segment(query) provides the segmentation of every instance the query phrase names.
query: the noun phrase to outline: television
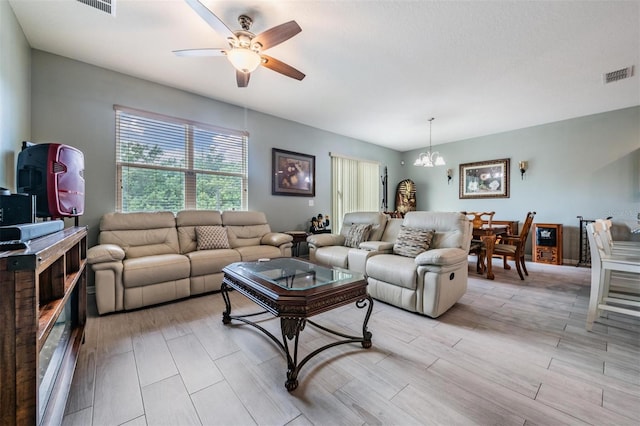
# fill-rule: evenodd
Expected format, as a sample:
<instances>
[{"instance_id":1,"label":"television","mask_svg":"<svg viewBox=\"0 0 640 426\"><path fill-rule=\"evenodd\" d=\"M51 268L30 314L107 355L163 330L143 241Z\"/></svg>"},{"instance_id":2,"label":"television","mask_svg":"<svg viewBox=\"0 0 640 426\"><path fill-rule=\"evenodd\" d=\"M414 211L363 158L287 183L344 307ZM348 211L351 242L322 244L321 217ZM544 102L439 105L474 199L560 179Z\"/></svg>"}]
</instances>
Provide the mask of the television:
<instances>
[{"instance_id":1,"label":"television","mask_svg":"<svg viewBox=\"0 0 640 426\"><path fill-rule=\"evenodd\" d=\"M36 144L29 142L23 142L22 149L18 156L17 167L17 192L36 196L36 217L57 218L79 216L84 213L84 197L85 191L84 168L84 157L82 152L74 147L57 143L50 143Z\"/></svg>"}]
</instances>

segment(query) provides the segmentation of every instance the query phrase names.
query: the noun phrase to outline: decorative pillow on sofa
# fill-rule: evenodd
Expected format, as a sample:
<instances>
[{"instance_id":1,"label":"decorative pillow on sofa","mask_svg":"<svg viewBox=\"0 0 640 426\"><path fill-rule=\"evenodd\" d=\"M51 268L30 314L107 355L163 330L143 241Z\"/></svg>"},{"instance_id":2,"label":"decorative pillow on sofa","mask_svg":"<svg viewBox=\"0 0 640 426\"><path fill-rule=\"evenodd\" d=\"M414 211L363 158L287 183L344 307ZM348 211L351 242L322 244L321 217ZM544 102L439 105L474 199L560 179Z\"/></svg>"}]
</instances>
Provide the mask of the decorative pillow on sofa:
<instances>
[{"instance_id":1,"label":"decorative pillow on sofa","mask_svg":"<svg viewBox=\"0 0 640 426\"><path fill-rule=\"evenodd\" d=\"M348 247L357 248L361 242L366 241L368 237L371 230L371 224L352 224L346 236L344 245Z\"/></svg>"},{"instance_id":2,"label":"decorative pillow on sofa","mask_svg":"<svg viewBox=\"0 0 640 426\"><path fill-rule=\"evenodd\" d=\"M431 230L418 228L413 228L402 225L393 248L393 254L409 257L415 257L421 253L427 251L431 244L435 230Z\"/></svg>"},{"instance_id":3,"label":"decorative pillow on sofa","mask_svg":"<svg viewBox=\"0 0 640 426\"><path fill-rule=\"evenodd\" d=\"M229 249L230 247L226 228L222 226L197 226L195 229L196 233L197 245L197 250L218 249Z\"/></svg>"}]
</instances>

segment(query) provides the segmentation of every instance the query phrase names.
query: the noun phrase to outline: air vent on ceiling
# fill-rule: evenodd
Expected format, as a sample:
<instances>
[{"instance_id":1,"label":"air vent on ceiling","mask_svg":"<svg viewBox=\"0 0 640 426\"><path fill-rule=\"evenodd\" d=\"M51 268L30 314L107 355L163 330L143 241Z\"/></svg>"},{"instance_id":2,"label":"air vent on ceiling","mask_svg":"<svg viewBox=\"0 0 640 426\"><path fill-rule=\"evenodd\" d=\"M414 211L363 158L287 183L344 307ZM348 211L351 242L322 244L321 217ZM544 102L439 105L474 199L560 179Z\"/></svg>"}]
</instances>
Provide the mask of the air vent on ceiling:
<instances>
[{"instance_id":1,"label":"air vent on ceiling","mask_svg":"<svg viewBox=\"0 0 640 426\"><path fill-rule=\"evenodd\" d=\"M633 74L633 65L625 68L610 72L603 74L604 85L610 83L631 77Z\"/></svg>"},{"instance_id":2,"label":"air vent on ceiling","mask_svg":"<svg viewBox=\"0 0 640 426\"><path fill-rule=\"evenodd\" d=\"M85 4L101 11L115 16L115 0L76 0L79 2Z\"/></svg>"}]
</instances>

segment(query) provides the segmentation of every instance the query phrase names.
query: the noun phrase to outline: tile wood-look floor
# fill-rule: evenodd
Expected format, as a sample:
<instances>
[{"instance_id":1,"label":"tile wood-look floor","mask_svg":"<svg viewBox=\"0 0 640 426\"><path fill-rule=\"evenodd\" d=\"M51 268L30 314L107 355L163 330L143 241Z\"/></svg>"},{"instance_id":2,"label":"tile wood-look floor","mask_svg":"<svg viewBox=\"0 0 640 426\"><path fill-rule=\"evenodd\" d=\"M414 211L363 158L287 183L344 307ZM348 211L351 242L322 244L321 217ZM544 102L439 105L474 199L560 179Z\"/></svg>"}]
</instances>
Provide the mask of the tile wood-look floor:
<instances>
[{"instance_id":1,"label":"tile wood-look floor","mask_svg":"<svg viewBox=\"0 0 640 426\"><path fill-rule=\"evenodd\" d=\"M284 387L286 362L273 342L250 326L223 326L221 319L224 304L219 293L130 312L101 316L90 314L63 424L67 425L417 425L563 425L567 424L640 425L640 322L634 318L611 314L597 323L592 333L585 330L591 269L528 263L529 277L522 282L514 271L495 267L496 281L489 281L475 274L475 262L470 262L468 292L451 310L436 320L375 301L369 329L373 334L373 348L366 350L357 344L337 346L322 353L301 368L299 388L289 394ZM358 333L365 312L349 305L314 318L319 322ZM308 326L302 333L301 349L307 353L333 338ZM255 305L235 291L231 295L234 313L255 311ZM273 319L260 323L279 336L279 322Z\"/></svg>"}]
</instances>

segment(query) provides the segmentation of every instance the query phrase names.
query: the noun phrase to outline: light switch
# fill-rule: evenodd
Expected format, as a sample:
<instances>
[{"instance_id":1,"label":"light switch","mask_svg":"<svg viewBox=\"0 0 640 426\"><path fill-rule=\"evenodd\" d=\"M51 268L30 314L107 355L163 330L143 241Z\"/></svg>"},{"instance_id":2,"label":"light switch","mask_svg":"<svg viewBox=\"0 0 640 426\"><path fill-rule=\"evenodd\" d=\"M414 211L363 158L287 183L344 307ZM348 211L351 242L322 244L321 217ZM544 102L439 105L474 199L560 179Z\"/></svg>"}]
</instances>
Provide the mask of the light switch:
<instances>
[{"instance_id":1,"label":"light switch","mask_svg":"<svg viewBox=\"0 0 640 426\"><path fill-rule=\"evenodd\" d=\"M311 199L309 201L309 207L313 207L314 205L314 201L315 200Z\"/></svg>"}]
</instances>

